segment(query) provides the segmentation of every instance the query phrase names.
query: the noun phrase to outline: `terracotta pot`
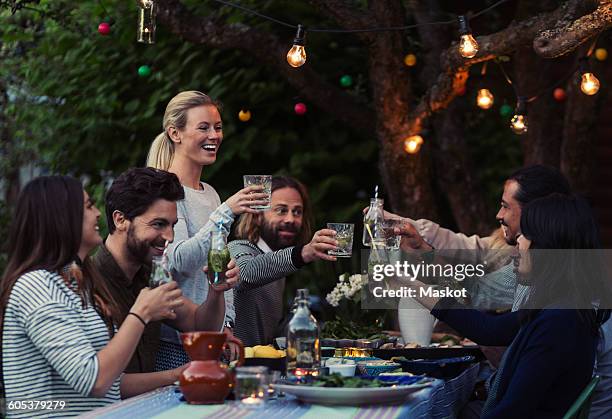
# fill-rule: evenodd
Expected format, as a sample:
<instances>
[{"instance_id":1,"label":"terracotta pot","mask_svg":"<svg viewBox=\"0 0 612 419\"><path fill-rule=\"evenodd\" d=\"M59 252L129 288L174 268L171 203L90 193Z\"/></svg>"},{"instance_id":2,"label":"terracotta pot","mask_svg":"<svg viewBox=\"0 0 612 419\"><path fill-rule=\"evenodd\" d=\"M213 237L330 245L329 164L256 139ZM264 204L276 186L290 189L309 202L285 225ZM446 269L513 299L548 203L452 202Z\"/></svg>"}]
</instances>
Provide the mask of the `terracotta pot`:
<instances>
[{"instance_id":1,"label":"terracotta pot","mask_svg":"<svg viewBox=\"0 0 612 419\"><path fill-rule=\"evenodd\" d=\"M230 341L239 345L240 351L240 358L238 362L238 367L244 364L244 348L242 342L234 337L229 339L224 333L216 332L190 332L181 334L182 342L185 350L192 360L189 365L182 373L179 380L181 391L189 404L221 404L229 394L234 385L234 376L225 365L219 361L220 357L225 345Z\"/></svg>"}]
</instances>

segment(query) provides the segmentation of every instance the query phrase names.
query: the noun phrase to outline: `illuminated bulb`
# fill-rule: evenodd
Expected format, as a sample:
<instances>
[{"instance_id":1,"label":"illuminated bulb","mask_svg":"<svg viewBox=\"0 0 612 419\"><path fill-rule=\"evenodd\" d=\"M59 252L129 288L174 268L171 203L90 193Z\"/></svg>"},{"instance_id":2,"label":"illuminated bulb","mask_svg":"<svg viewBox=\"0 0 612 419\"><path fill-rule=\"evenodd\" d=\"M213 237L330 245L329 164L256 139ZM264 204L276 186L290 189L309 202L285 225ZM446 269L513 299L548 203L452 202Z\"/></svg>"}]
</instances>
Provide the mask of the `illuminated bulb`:
<instances>
[{"instance_id":1,"label":"illuminated bulb","mask_svg":"<svg viewBox=\"0 0 612 419\"><path fill-rule=\"evenodd\" d=\"M461 55L465 58L472 58L478 53L479 46L477 42L471 34L467 34L461 36L459 44L459 51Z\"/></svg>"},{"instance_id":2,"label":"illuminated bulb","mask_svg":"<svg viewBox=\"0 0 612 419\"><path fill-rule=\"evenodd\" d=\"M482 109L488 109L492 107L494 102L494 96L488 89L484 88L483 89L479 89L477 96L477 106L481 108Z\"/></svg>"},{"instance_id":3,"label":"illuminated bulb","mask_svg":"<svg viewBox=\"0 0 612 419\"><path fill-rule=\"evenodd\" d=\"M151 44L155 43L156 25L156 5L154 0L138 0L139 7L139 14L137 36L137 41L141 43Z\"/></svg>"},{"instance_id":4,"label":"illuminated bulb","mask_svg":"<svg viewBox=\"0 0 612 419\"><path fill-rule=\"evenodd\" d=\"M511 120L510 126L513 132L518 135L521 135L527 132L528 128L528 123L526 115L527 111L527 100L523 97L519 97L518 100L515 112L515 114Z\"/></svg>"},{"instance_id":5,"label":"illuminated bulb","mask_svg":"<svg viewBox=\"0 0 612 419\"><path fill-rule=\"evenodd\" d=\"M584 94L589 95L594 95L598 92L600 87L600 83L593 73L587 72L582 74L581 79L581 89Z\"/></svg>"},{"instance_id":6,"label":"illuminated bulb","mask_svg":"<svg viewBox=\"0 0 612 419\"><path fill-rule=\"evenodd\" d=\"M470 30L467 19L463 16L459 16L459 31L460 35L459 46L459 52L462 57L467 58L473 58L477 53L479 49L479 45L473 36Z\"/></svg>"},{"instance_id":7,"label":"illuminated bulb","mask_svg":"<svg viewBox=\"0 0 612 419\"><path fill-rule=\"evenodd\" d=\"M528 129L527 118L525 115L515 114L517 115L514 115L511 121L511 128L514 133L518 135L521 135L527 132Z\"/></svg>"},{"instance_id":8,"label":"illuminated bulb","mask_svg":"<svg viewBox=\"0 0 612 419\"><path fill-rule=\"evenodd\" d=\"M296 68L302 66L306 61L306 53L304 45L305 32L302 25L298 25L296 36L293 42L293 46L292 47L287 54L287 61L291 66Z\"/></svg>"},{"instance_id":9,"label":"illuminated bulb","mask_svg":"<svg viewBox=\"0 0 612 419\"><path fill-rule=\"evenodd\" d=\"M404 140L404 150L409 154L414 154L418 153L423 143L423 138L419 135L413 135L408 137L408 138Z\"/></svg>"}]
</instances>

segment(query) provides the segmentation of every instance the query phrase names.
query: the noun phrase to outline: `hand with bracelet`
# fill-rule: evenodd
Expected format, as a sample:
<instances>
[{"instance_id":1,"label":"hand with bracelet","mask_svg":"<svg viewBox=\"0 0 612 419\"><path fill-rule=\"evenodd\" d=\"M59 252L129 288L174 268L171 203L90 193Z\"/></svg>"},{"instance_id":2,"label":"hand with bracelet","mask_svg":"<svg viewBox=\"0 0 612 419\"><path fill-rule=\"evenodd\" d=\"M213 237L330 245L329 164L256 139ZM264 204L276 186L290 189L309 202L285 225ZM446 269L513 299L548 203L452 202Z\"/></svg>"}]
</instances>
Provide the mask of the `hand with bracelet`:
<instances>
[{"instance_id":1,"label":"hand with bracelet","mask_svg":"<svg viewBox=\"0 0 612 419\"><path fill-rule=\"evenodd\" d=\"M152 289L146 288L142 289L137 298L129 313L140 320L145 325L152 321L168 319L175 319L176 315L175 310L183 305L182 293L175 280Z\"/></svg>"}]
</instances>

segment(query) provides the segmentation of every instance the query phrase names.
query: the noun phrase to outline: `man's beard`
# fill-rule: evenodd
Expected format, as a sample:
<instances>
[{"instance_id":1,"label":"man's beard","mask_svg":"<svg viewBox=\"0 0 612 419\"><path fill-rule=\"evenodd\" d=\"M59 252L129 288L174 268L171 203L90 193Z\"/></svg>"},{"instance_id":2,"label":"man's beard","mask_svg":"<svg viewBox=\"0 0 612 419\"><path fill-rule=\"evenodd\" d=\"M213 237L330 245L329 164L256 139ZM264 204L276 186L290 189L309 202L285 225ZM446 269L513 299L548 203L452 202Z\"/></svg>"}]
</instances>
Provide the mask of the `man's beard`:
<instances>
[{"instance_id":1,"label":"man's beard","mask_svg":"<svg viewBox=\"0 0 612 419\"><path fill-rule=\"evenodd\" d=\"M517 243L517 237L507 236L506 233L510 231L509 227L508 226L503 220L504 219L500 219L499 222L501 226L505 227L504 232L504 238L507 244L511 246L515 246Z\"/></svg>"},{"instance_id":2,"label":"man's beard","mask_svg":"<svg viewBox=\"0 0 612 419\"><path fill-rule=\"evenodd\" d=\"M262 218L261 237L271 249L275 251L295 245L298 237L298 229L292 224L275 227L269 224L266 220ZM288 231L296 233L294 237L290 239L280 238L279 231Z\"/></svg>"},{"instance_id":3,"label":"man's beard","mask_svg":"<svg viewBox=\"0 0 612 419\"><path fill-rule=\"evenodd\" d=\"M127 250L129 255L132 260L142 265L147 265L151 264L150 251L152 243L148 241L144 240L139 240L136 235L134 230L134 226L130 225L128 229L127 236ZM166 243L164 243L160 246L162 246Z\"/></svg>"}]
</instances>

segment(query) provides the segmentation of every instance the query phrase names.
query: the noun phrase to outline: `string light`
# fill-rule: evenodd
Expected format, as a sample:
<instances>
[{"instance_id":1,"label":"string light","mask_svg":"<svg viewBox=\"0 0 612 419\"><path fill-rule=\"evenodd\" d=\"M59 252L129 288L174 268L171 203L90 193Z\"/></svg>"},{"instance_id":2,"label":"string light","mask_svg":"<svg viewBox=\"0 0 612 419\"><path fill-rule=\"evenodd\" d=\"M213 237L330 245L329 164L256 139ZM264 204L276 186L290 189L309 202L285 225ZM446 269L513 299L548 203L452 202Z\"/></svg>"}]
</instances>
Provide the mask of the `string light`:
<instances>
[{"instance_id":1,"label":"string light","mask_svg":"<svg viewBox=\"0 0 612 419\"><path fill-rule=\"evenodd\" d=\"M462 15L458 17L459 23L459 32L460 36L459 45L459 52L462 57L467 58L473 58L477 53L479 49L479 46L472 34L466 17Z\"/></svg>"},{"instance_id":2,"label":"string light","mask_svg":"<svg viewBox=\"0 0 612 419\"><path fill-rule=\"evenodd\" d=\"M422 137L419 135L414 135L410 136L404 140L404 150L409 154L414 154L418 153L424 141Z\"/></svg>"},{"instance_id":3,"label":"string light","mask_svg":"<svg viewBox=\"0 0 612 419\"><path fill-rule=\"evenodd\" d=\"M293 46L292 47L287 54L287 61L291 66L296 68L302 66L306 61L306 52L304 47L305 43L305 31L302 25L298 25L296 36L293 42Z\"/></svg>"},{"instance_id":4,"label":"string light","mask_svg":"<svg viewBox=\"0 0 612 419\"><path fill-rule=\"evenodd\" d=\"M489 109L493 106L494 102L494 97L492 93L487 88L483 88L478 90L477 97L476 102L477 100L477 106L485 110Z\"/></svg>"},{"instance_id":5,"label":"string light","mask_svg":"<svg viewBox=\"0 0 612 419\"><path fill-rule=\"evenodd\" d=\"M139 7L139 12L137 36L137 42L148 44L155 44L156 26L156 12L157 10L155 0L137 0Z\"/></svg>"},{"instance_id":6,"label":"string light","mask_svg":"<svg viewBox=\"0 0 612 419\"><path fill-rule=\"evenodd\" d=\"M528 123L526 114L527 112L527 100L523 97L519 97L517 103L515 114L511 120L510 126L513 132L518 135L521 135L527 132L528 128Z\"/></svg>"},{"instance_id":7,"label":"string light","mask_svg":"<svg viewBox=\"0 0 612 419\"><path fill-rule=\"evenodd\" d=\"M581 79L581 91L587 95L594 95L598 92L600 87L600 83L596 76L592 73L588 72L582 74Z\"/></svg>"}]
</instances>

